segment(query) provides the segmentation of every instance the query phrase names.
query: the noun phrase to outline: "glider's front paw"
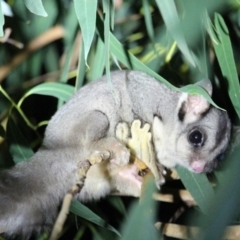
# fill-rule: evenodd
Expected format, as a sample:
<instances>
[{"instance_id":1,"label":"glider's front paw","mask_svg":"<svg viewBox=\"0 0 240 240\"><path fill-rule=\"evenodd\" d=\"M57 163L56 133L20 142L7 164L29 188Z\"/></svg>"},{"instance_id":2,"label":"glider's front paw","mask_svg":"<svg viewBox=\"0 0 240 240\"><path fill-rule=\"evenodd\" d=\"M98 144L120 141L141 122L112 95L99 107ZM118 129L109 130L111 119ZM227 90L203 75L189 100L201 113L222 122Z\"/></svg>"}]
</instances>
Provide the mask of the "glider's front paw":
<instances>
[{"instance_id":1,"label":"glider's front paw","mask_svg":"<svg viewBox=\"0 0 240 240\"><path fill-rule=\"evenodd\" d=\"M130 159L130 153L129 149L124 146L124 145L120 143L117 143L113 145L112 150L112 155L110 159L110 162L119 166L123 166L128 164Z\"/></svg>"},{"instance_id":2,"label":"glider's front paw","mask_svg":"<svg viewBox=\"0 0 240 240\"><path fill-rule=\"evenodd\" d=\"M99 163L105 160L106 160L110 159L111 155L111 152L107 150L99 151L100 150L95 150L89 157L88 159L91 164L91 165Z\"/></svg>"}]
</instances>

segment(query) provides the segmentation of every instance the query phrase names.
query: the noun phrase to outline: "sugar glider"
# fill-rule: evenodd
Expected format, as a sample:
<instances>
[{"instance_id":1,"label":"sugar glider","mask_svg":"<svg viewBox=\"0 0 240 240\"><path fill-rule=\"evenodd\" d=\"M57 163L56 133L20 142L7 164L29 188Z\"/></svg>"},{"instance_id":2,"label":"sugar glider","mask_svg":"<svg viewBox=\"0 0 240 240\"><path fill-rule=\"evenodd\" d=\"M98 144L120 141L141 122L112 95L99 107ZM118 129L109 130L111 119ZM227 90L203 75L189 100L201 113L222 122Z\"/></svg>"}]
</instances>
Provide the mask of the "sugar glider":
<instances>
[{"instance_id":1,"label":"sugar glider","mask_svg":"<svg viewBox=\"0 0 240 240\"><path fill-rule=\"evenodd\" d=\"M11 169L5 170L0 173L0 231L10 235L21 235L25 239L34 234L50 229L56 217L58 207L67 191L75 184L78 178L78 170L82 163L93 154L101 156L105 160L90 167L82 191L77 195L77 199L81 201L96 200L105 196L120 185L121 192L138 191L139 184L129 184L133 179L137 179L137 170L132 166L128 167L130 155L129 149L116 137L116 126L120 123L131 125L134 120L139 119L143 124L148 123L153 137L153 143L158 163L169 168L180 164L191 171L199 173L212 170L216 163L217 156L225 151L228 144L231 126L227 113L211 106L203 97L196 95L191 95L173 90L143 72L135 71L117 71L111 73L112 86L109 86L106 76L84 86L64 105L56 113L51 119L46 129L45 135L42 146L29 161L19 163ZM211 85L207 85L206 90L211 95ZM123 178L125 172L128 178Z\"/></svg>"}]
</instances>

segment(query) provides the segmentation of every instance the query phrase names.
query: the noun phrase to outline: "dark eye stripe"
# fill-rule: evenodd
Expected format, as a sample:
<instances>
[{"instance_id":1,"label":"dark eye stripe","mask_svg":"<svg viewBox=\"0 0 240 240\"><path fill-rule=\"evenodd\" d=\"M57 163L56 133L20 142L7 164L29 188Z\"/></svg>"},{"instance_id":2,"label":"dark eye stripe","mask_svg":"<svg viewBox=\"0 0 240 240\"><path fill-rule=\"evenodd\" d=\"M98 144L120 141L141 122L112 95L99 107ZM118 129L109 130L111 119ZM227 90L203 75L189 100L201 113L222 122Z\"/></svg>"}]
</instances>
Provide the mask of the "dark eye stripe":
<instances>
[{"instance_id":1,"label":"dark eye stripe","mask_svg":"<svg viewBox=\"0 0 240 240\"><path fill-rule=\"evenodd\" d=\"M183 102L180 108L178 113L178 117L179 121L183 122L185 117L186 112L185 111L185 104L187 103Z\"/></svg>"},{"instance_id":2,"label":"dark eye stripe","mask_svg":"<svg viewBox=\"0 0 240 240\"><path fill-rule=\"evenodd\" d=\"M211 151L214 151L217 147L221 146L223 142L228 141L229 136L227 135L228 133L228 127L229 129L227 115L223 115L225 116L221 118L219 116L216 128L217 130L215 139L215 143ZM225 150L224 148L223 151ZM226 143L225 145L227 145Z\"/></svg>"}]
</instances>

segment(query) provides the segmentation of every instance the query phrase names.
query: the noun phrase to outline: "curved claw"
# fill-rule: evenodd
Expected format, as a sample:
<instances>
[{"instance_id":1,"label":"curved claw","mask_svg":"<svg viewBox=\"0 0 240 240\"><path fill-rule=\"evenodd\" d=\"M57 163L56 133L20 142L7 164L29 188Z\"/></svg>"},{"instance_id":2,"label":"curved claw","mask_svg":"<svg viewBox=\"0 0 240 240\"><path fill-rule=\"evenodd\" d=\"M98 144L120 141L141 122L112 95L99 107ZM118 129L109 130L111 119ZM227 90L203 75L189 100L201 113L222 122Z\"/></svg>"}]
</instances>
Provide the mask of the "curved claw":
<instances>
[{"instance_id":1,"label":"curved claw","mask_svg":"<svg viewBox=\"0 0 240 240\"><path fill-rule=\"evenodd\" d=\"M101 151L95 150L97 151L95 151L90 155L88 159L91 164L91 165L99 163L105 160L106 160L110 159L112 154L111 153L111 152L107 150Z\"/></svg>"}]
</instances>

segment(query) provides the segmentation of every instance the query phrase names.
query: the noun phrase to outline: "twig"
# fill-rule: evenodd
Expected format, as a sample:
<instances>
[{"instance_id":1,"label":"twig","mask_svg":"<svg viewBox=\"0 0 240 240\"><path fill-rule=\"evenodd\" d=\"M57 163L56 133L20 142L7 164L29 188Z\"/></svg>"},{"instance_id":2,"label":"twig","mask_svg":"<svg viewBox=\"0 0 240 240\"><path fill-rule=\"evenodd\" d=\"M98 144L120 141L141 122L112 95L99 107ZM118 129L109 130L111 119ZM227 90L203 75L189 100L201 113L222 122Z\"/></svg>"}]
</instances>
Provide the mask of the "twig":
<instances>
[{"instance_id":1,"label":"twig","mask_svg":"<svg viewBox=\"0 0 240 240\"><path fill-rule=\"evenodd\" d=\"M10 37L12 30L10 28L6 28L5 31L4 35L1 39L0 37L0 42L4 43L8 43L20 49L21 49L25 46L22 43L10 38Z\"/></svg>"},{"instance_id":2,"label":"twig","mask_svg":"<svg viewBox=\"0 0 240 240\"><path fill-rule=\"evenodd\" d=\"M56 40L61 39L64 35L64 29L61 25L57 25L48 30L33 40L18 54L14 56L10 62L0 67L0 82L2 82L5 77L17 66L34 52L43 47Z\"/></svg>"},{"instance_id":3,"label":"twig","mask_svg":"<svg viewBox=\"0 0 240 240\"><path fill-rule=\"evenodd\" d=\"M183 225L175 224L171 223L167 223L157 222L155 225L156 228L160 230L161 229L162 234L166 236L181 239L196 239L193 237L197 237L198 233L202 230L200 228L196 227L191 227ZM227 227L224 235L223 239L240 239L240 225L235 225L237 226L231 226Z\"/></svg>"},{"instance_id":4,"label":"twig","mask_svg":"<svg viewBox=\"0 0 240 240\"><path fill-rule=\"evenodd\" d=\"M70 191L65 195L62 205L61 210L55 223L50 237L50 240L56 240L61 232L64 224L68 215L72 199L73 199L73 196L80 192L83 186L84 185L77 184L76 185L72 187Z\"/></svg>"},{"instance_id":5,"label":"twig","mask_svg":"<svg viewBox=\"0 0 240 240\"><path fill-rule=\"evenodd\" d=\"M198 233L199 232L199 228L195 227L190 227L183 225L175 224L171 223L167 223L157 222L155 225L155 227L159 230L161 230L161 234L166 236L181 239L193 239Z\"/></svg>"},{"instance_id":6,"label":"twig","mask_svg":"<svg viewBox=\"0 0 240 240\"><path fill-rule=\"evenodd\" d=\"M240 239L240 225L235 225L237 226L230 226L226 228L225 235L223 239Z\"/></svg>"},{"instance_id":7,"label":"twig","mask_svg":"<svg viewBox=\"0 0 240 240\"><path fill-rule=\"evenodd\" d=\"M80 162L78 167L78 179L76 185L73 186L70 190L65 196L63 200L62 206L59 214L55 223L49 240L54 240L58 239L58 237L62 230L68 214L69 212L70 207L71 203L72 200L75 195L80 192L84 185L84 180L85 182L86 175L91 165L88 159L84 161Z\"/></svg>"},{"instance_id":8,"label":"twig","mask_svg":"<svg viewBox=\"0 0 240 240\"><path fill-rule=\"evenodd\" d=\"M175 203L178 198L181 201L185 202L187 206L195 206L197 205L195 201L191 195L187 190L173 190L169 189L168 188L167 193L157 193L153 196L155 200L167 202L173 203L174 201Z\"/></svg>"}]
</instances>

